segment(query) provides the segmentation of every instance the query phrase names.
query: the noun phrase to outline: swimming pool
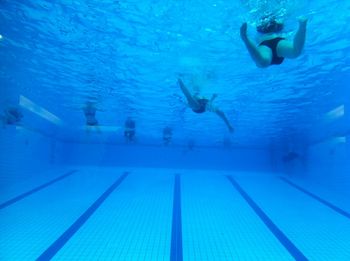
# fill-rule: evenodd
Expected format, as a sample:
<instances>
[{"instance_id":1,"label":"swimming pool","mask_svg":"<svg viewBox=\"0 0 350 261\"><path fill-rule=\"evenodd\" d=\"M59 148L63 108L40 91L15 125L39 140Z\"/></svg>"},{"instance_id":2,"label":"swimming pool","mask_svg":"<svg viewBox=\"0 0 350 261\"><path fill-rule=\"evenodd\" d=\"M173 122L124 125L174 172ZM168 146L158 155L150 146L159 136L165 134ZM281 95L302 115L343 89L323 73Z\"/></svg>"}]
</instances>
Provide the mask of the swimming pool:
<instances>
[{"instance_id":1,"label":"swimming pool","mask_svg":"<svg viewBox=\"0 0 350 261\"><path fill-rule=\"evenodd\" d=\"M109 168L84 167L69 170L63 168L50 171L45 177L37 177L29 182L22 182L2 197L1 211L2 237L2 260L108 260L300 260L343 260L349 256L349 221L348 202L338 198L329 191L320 188L311 183L269 174L222 171L214 171L137 168Z\"/></svg>"},{"instance_id":2,"label":"swimming pool","mask_svg":"<svg viewBox=\"0 0 350 261\"><path fill-rule=\"evenodd\" d=\"M300 260L350 260L350 254L350 140L349 96L350 58L348 16L350 3L335 1L239 1L230 3L209 0L205 1L49 1L40 0L36 2L2 1L0 5L0 89L1 128L0 134L0 260ZM292 37L297 27L297 17L301 15L308 17L307 37L304 52L296 59L285 59L281 65L257 68L241 40L239 30L242 22L248 21L248 34L257 38L254 29L259 18L269 12L283 18L286 37ZM188 98L178 85L178 79L182 80L193 95L205 103L205 108L191 108ZM230 132L217 109L222 111L235 129Z\"/></svg>"}]
</instances>

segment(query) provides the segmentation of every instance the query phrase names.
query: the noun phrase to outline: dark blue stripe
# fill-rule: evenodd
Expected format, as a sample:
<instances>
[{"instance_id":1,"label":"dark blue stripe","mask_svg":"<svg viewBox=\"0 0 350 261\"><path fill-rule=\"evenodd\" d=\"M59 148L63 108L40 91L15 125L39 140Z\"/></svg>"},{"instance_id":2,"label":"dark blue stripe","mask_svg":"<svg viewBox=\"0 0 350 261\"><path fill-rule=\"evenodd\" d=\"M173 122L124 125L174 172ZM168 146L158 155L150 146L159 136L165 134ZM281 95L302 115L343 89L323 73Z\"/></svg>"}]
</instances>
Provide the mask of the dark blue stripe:
<instances>
[{"instance_id":1,"label":"dark blue stripe","mask_svg":"<svg viewBox=\"0 0 350 261\"><path fill-rule=\"evenodd\" d=\"M37 187L11 199L5 202L0 204L0 209L6 208L7 207L29 196L51 185L57 182L66 178L76 172L78 170L73 170L69 172L50 181Z\"/></svg>"},{"instance_id":2,"label":"dark blue stripe","mask_svg":"<svg viewBox=\"0 0 350 261\"><path fill-rule=\"evenodd\" d=\"M176 174L175 177L174 189L173 202L173 209L172 226L171 247L171 253L170 260L173 261L181 261L183 260L182 239L182 232L181 211L181 196L180 179L180 175Z\"/></svg>"},{"instance_id":3,"label":"dark blue stripe","mask_svg":"<svg viewBox=\"0 0 350 261\"><path fill-rule=\"evenodd\" d=\"M269 229L280 242L296 260L308 260L303 254L287 237L272 221L263 211L252 199L239 185L234 179L233 177L229 176L227 176L228 179L235 188L241 195L255 212Z\"/></svg>"},{"instance_id":4,"label":"dark blue stripe","mask_svg":"<svg viewBox=\"0 0 350 261\"><path fill-rule=\"evenodd\" d=\"M283 177L280 177L281 180L293 187L309 196L314 199L318 201L328 207L340 214L346 217L346 218L350 219L350 213L349 213L342 209L325 200L314 194L297 185L293 183L287 179Z\"/></svg>"},{"instance_id":5,"label":"dark blue stripe","mask_svg":"<svg viewBox=\"0 0 350 261\"><path fill-rule=\"evenodd\" d=\"M84 224L91 216L101 205L109 196L122 182L126 177L130 173L126 172L118 178L96 201L69 227L66 231L37 258L37 260L49 260L67 243L70 239Z\"/></svg>"}]
</instances>

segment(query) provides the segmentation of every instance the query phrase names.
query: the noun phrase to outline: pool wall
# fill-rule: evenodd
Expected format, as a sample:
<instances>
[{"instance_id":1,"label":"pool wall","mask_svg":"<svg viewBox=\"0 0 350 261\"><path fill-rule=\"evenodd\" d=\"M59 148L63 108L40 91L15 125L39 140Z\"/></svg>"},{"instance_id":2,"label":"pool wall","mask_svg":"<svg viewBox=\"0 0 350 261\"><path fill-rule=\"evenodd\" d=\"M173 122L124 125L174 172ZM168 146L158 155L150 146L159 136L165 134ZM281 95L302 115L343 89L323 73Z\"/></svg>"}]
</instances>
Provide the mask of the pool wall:
<instances>
[{"instance_id":1,"label":"pool wall","mask_svg":"<svg viewBox=\"0 0 350 261\"><path fill-rule=\"evenodd\" d=\"M20 127L10 126L6 126L6 128L0 128L0 148L1 152L0 161L0 178L12 178L29 175L35 170L39 171L44 170L50 167L54 164L54 160L55 140L33 131L29 131Z\"/></svg>"},{"instance_id":2,"label":"pool wall","mask_svg":"<svg viewBox=\"0 0 350 261\"><path fill-rule=\"evenodd\" d=\"M315 180L320 183L328 187L333 187L339 189L350 188L350 135L346 136L338 137L333 137L318 143L309 146L307 150L307 178Z\"/></svg>"},{"instance_id":3,"label":"pool wall","mask_svg":"<svg viewBox=\"0 0 350 261\"><path fill-rule=\"evenodd\" d=\"M270 172L272 168L271 153L269 149L233 148L228 149L220 148L195 148L192 152L183 147L170 147L148 146L126 145L90 144L67 142L56 139L21 127L8 126L0 130L0 148L2 152L0 163L1 176L11 176L26 175L26 170L35 170L40 171L54 166L75 165L104 166L152 167L161 168L187 168L210 169L218 169L244 171L255 171Z\"/></svg>"},{"instance_id":4,"label":"pool wall","mask_svg":"<svg viewBox=\"0 0 350 261\"><path fill-rule=\"evenodd\" d=\"M279 174L283 173L287 175L313 180L328 186L350 188L350 146L349 142L350 136L345 128L341 135L331 135L308 145L303 144L294 147L301 157L286 163L283 158L289 150L288 146L278 146L266 148L247 148L239 147L226 149L222 148L206 148L196 147L193 151L189 151L184 147L171 146L167 147L159 146L139 146L134 144L128 145L79 143L64 141L36 131L16 126L8 126L0 129L0 149L2 153L0 159L0 178L7 179L25 176L45 169L69 165L132 167L172 168L189 169L211 169L254 172L269 172Z\"/></svg>"},{"instance_id":5,"label":"pool wall","mask_svg":"<svg viewBox=\"0 0 350 261\"><path fill-rule=\"evenodd\" d=\"M57 152L60 156L58 164L87 165L119 166L142 167L173 168L219 169L232 170L259 171L271 171L271 165L269 151L262 149L236 148L227 149L219 148L195 148L190 152L184 147L141 146L133 145L120 145L69 143L64 143L57 145Z\"/></svg>"}]
</instances>

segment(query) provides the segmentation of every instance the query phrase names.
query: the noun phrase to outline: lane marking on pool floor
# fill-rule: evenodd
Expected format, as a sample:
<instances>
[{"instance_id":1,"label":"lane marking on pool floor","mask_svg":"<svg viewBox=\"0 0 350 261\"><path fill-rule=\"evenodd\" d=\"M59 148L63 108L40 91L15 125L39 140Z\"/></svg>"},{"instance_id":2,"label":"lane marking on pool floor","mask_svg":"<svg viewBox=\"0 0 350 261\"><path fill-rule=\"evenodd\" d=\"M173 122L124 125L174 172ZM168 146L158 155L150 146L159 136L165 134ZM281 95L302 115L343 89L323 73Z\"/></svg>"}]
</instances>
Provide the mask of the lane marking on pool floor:
<instances>
[{"instance_id":1,"label":"lane marking on pool floor","mask_svg":"<svg viewBox=\"0 0 350 261\"><path fill-rule=\"evenodd\" d=\"M330 202L310 192L298 185L283 177L280 177L278 178L292 187L302 192L308 196L312 198L331 209L339 214L340 214L349 219L350 219L350 213L336 206Z\"/></svg>"},{"instance_id":2,"label":"lane marking on pool floor","mask_svg":"<svg viewBox=\"0 0 350 261\"><path fill-rule=\"evenodd\" d=\"M115 182L103 193L101 195L79 218L55 241L35 260L50 260L74 235L86 222L103 203L111 194L124 180L129 174L129 172L125 172L120 176L119 176Z\"/></svg>"},{"instance_id":3,"label":"lane marking on pool floor","mask_svg":"<svg viewBox=\"0 0 350 261\"><path fill-rule=\"evenodd\" d=\"M55 184L55 183L64 179L68 177L77 172L77 170L71 170L65 174L58 177L54 179L39 186L21 194L15 197L0 204L0 209L3 209L25 198L50 186L51 185Z\"/></svg>"},{"instance_id":4,"label":"lane marking on pool floor","mask_svg":"<svg viewBox=\"0 0 350 261\"><path fill-rule=\"evenodd\" d=\"M171 243L171 247L170 260L173 261L181 261L183 260L182 237L182 228L181 201L181 182L180 175L176 173L175 178L174 186L173 203L173 207L172 226Z\"/></svg>"},{"instance_id":5,"label":"lane marking on pool floor","mask_svg":"<svg viewBox=\"0 0 350 261\"><path fill-rule=\"evenodd\" d=\"M227 178L235 189L236 189L249 205L259 217L263 222L279 241L294 258L294 259L299 260L308 260L304 255L288 238L267 215L254 201L243 189L235 180L233 177L228 175Z\"/></svg>"}]
</instances>

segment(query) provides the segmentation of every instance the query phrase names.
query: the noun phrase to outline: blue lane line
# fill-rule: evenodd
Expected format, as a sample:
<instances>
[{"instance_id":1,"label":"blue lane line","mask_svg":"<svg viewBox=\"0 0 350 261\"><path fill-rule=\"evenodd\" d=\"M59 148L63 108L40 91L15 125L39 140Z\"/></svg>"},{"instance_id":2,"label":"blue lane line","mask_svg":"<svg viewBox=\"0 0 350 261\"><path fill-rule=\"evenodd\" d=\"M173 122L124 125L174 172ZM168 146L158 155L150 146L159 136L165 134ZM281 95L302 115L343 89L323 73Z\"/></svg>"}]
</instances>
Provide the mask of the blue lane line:
<instances>
[{"instance_id":1,"label":"blue lane line","mask_svg":"<svg viewBox=\"0 0 350 261\"><path fill-rule=\"evenodd\" d=\"M84 224L93 214L110 195L123 181L129 174L128 172L124 172L100 197L72 224L63 234L44 251L36 260L50 260L70 239Z\"/></svg>"},{"instance_id":2,"label":"blue lane line","mask_svg":"<svg viewBox=\"0 0 350 261\"><path fill-rule=\"evenodd\" d=\"M294 258L296 260L308 260L303 254L287 237L273 222L264 212L252 199L240 186L234 179L234 178L230 176L226 176L231 183L235 188L241 195L255 212L269 229L280 242L288 251Z\"/></svg>"},{"instance_id":3,"label":"blue lane line","mask_svg":"<svg viewBox=\"0 0 350 261\"><path fill-rule=\"evenodd\" d=\"M181 206L181 194L180 175L176 173L175 178L174 189L173 202L173 206L172 227L171 246L171 250L170 261L182 261L183 259L182 239L182 235Z\"/></svg>"},{"instance_id":4,"label":"blue lane line","mask_svg":"<svg viewBox=\"0 0 350 261\"><path fill-rule=\"evenodd\" d=\"M336 206L329 202L314 194L295 184L287 179L283 177L280 177L281 180L298 190L304 193L314 199L328 207L340 214L349 219L350 219L350 213Z\"/></svg>"},{"instance_id":5,"label":"blue lane line","mask_svg":"<svg viewBox=\"0 0 350 261\"><path fill-rule=\"evenodd\" d=\"M7 207L29 196L53 184L66 178L76 172L78 171L76 170L72 170L67 173L52 180L37 187L11 199L5 202L0 204L0 209L6 208Z\"/></svg>"}]
</instances>

